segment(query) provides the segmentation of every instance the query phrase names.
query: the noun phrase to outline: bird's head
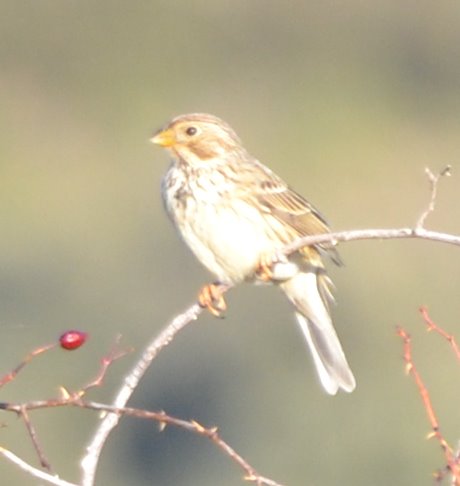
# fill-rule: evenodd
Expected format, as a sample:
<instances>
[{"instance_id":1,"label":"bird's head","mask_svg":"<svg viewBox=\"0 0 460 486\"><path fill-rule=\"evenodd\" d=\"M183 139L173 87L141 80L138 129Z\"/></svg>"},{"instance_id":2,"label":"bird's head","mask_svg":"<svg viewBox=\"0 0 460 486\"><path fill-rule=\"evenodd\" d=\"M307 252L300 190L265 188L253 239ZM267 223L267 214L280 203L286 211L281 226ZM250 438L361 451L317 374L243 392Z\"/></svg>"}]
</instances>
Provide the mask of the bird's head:
<instances>
[{"instance_id":1,"label":"bird's head","mask_svg":"<svg viewBox=\"0 0 460 486\"><path fill-rule=\"evenodd\" d=\"M155 133L151 140L151 142L169 150L174 156L178 157L183 161L192 165L201 165L211 160L224 159L236 150L242 150L241 141L231 127L221 119L209 114L193 113L195 114L181 115L171 120L166 126Z\"/></svg>"}]
</instances>

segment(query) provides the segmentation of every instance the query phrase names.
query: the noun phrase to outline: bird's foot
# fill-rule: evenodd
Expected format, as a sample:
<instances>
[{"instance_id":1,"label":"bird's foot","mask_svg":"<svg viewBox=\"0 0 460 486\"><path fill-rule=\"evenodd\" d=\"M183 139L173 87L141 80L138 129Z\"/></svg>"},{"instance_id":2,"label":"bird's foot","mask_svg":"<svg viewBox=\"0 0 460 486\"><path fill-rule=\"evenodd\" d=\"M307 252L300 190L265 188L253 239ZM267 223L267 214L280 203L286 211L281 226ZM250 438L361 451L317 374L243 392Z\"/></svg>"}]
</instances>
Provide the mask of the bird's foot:
<instances>
[{"instance_id":1,"label":"bird's foot","mask_svg":"<svg viewBox=\"0 0 460 486\"><path fill-rule=\"evenodd\" d=\"M257 279L263 282L269 282L273 280L274 259L272 254L266 254L261 257L258 265L255 272L255 275Z\"/></svg>"},{"instance_id":2,"label":"bird's foot","mask_svg":"<svg viewBox=\"0 0 460 486\"><path fill-rule=\"evenodd\" d=\"M223 296L223 291L224 287L219 283L214 283L203 286L198 296L198 302L201 307L206 309L210 312L217 317L223 317L223 313L227 308L225 300Z\"/></svg>"},{"instance_id":3,"label":"bird's foot","mask_svg":"<svg viewBox=\"0 0 460 486\"><path fill-rule=\"evenodd\" d=\"M270 255L265 255L260 259L259 264L256 270L255 275L257 279L263 282L281 282L289 279L296 275L299 270L297 265L293 262L289 261L285 255L272 254Z\"/></svg>"}]
</instances>

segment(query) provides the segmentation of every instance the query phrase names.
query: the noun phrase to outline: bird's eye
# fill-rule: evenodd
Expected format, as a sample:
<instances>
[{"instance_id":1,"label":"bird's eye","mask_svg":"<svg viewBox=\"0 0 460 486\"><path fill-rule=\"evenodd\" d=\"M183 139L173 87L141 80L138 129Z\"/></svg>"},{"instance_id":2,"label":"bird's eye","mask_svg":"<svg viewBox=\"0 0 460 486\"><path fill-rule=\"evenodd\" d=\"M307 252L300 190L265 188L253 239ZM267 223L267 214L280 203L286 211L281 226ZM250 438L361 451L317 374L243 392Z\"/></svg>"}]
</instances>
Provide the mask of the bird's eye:
<instances>
[{"instance_id":1,"label":"bird's eye","mask_svg":"<svg viewBox=\"0 0 460 486\"><path fill-rule=\"evenodd\" d=\"M197 128L193 126L189 126L185 131L185 132L188 136L192 136L196 134L197 132Z\"/></svg>"}]
</instances>

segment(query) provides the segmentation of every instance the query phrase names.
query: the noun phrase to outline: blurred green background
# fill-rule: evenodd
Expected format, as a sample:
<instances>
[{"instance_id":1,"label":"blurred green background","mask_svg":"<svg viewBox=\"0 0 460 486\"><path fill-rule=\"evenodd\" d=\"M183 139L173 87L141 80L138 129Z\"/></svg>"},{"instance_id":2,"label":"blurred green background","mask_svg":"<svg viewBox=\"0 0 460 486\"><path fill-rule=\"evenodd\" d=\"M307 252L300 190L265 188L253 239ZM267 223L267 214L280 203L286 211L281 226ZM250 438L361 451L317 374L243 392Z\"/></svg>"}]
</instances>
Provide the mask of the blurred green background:
<instances>
[{"instance_id":1,"label":"blurred green background","mask_svg":"<svg viewBox=\"0 0 460 486\"><path fill-rule=\"evenodd\" d=\"M95 375L100 360L119 332L137 351L114 365L103 386L88 397L108 402L142 347L165 326L170 318L193 302L200 286L210 279L177 237L162 210L158 185L167 166L166 154L148 143L151 133L177 114L195 111L211 112L227 120L239 133L249 150L318 206L336 229L412 226L429 200L425 166L437 170L450 162L455 176L440 183L437 211L427 220L430 228L459 234L460 86L460 7L457 2L350 1L346 2L211 1L100 1L3 0L0 21L0 284L1 374L6 373L36 346L53 341L63 330L76 327L90 332L89 345L71 354L57 350L39 358L2 391L2 402L54 397L60 384L75 390ZM404 375L401 344L394 332L399 323L414 333L415 357L430 389L447 439L454 443L459 438L458 369L445 341L425 333L417 308L427 304L434 319L459 337L460 250L441 244L408 240L355 242L341 245L344 268L329 268L338 290L334 320L358 382L356 393L331 398L322 392L288 304L276 289L241 286L228 294L229 312L224 322L205 315L183 332L157 359L130 404L218 425L222 436L262 474L288 485L385 485L431 484L431 473L443 463L438 444L424 440L429 428L414 383ZM153 425L128 418L112 436L101 460L98 485L225 486L243 484L241 471L205 440L168 427L161 435ZM77 482L80 473L78 463L97 418L94 413L80 410L49 410L31 414L45 451L60 476ZM0 444L36 464L36 459L21 422L3 413ZM39 484L7 462L0 460L2 483L12 485Z\"/></svg>"}]
</instances>

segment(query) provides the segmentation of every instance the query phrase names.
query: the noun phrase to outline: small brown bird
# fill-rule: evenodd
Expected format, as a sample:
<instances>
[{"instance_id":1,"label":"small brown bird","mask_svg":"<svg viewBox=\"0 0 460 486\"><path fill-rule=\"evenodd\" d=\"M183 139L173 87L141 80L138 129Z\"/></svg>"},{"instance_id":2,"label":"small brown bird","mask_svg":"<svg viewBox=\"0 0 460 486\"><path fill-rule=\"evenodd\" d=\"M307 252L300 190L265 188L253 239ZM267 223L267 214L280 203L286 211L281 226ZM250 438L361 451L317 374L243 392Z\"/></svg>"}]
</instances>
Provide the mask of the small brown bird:
<instances>
[{"instance_id":1,"label":"small brown bird","mask_svg":"<svg viewBox=\"0 0 460 486\"><path fill-rule=\"evenodd\" d=\"M351 393L355 386L355 382L329 315L329 305L333 300L331 290L332 286L321 259L321 253L329 253L337 263L338 255L331 245L306 246L283 261L273 259L278 251L291 242L303 236L328 233L330 228L319 212L305 199L293 190L280 178L248 153L231 127L219 118L208 114L195 113L176 117L153 136L152 142L167 149L171 157L171 164L162 182L162 196L167 212L183 239L203 265L217 278L218 282L204 287L199 296L199 303L217 316L226 308L219 284L235 284L243 281L256 282L264 281L279 285L295 307L297 320L308 344L322 385L329 394L335 394L339 388Z\"/></svg>"}]
</instances>

